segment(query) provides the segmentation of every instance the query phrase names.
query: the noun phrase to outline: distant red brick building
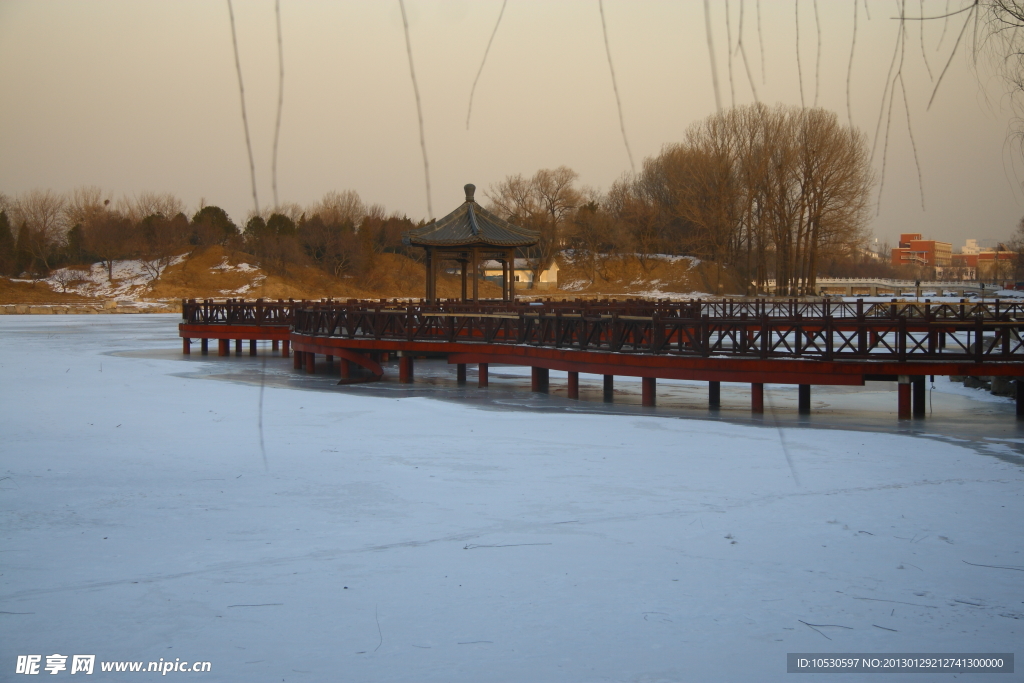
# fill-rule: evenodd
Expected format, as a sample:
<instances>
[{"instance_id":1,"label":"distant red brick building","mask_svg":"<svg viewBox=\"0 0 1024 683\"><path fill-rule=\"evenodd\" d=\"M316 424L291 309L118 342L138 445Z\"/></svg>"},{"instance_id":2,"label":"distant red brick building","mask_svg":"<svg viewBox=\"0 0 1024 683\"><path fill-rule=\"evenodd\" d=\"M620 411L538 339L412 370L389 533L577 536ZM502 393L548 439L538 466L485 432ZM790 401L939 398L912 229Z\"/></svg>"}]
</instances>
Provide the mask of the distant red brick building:
<instances>
[{"instance_id":1,"label":"distant red brick building","mask_svg":"<svg viewBox=\"0 0 1024 683\"><path fill-rule=\"evenodd\" d=\"M952 244L934 240L923 240L921 233L905 233L900 235L899 246L891 250L891 263L896 266L909 265L927 267L944 267L952 264Z\"/></svg>"}]
</instances>

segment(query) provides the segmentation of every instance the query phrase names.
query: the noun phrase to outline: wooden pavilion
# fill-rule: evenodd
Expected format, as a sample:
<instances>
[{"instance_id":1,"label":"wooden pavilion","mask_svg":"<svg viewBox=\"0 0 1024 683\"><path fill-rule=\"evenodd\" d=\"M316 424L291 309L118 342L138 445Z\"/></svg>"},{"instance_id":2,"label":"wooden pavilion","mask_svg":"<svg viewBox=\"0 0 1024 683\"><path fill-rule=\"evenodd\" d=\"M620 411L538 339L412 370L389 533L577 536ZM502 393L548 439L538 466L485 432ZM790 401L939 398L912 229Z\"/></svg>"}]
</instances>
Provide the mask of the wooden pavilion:
<instances>
[{"instance_id":1,"label":"wooden pavilion","mask_svg":"<svg viewBox=\"0 0 1024 683\"><path fill-rule=\"evenodd\" d=\"M426 251L426 301L431 304L437 300L436 281L440 264L445 261L455 261L460 264L461 278L461 297L463 301L479 301L479 265L486 260L494 260L502 264L502 301L512 301L515 297L515 280L514 269L515 253L518 248L536 245L540 238L539 232L518 227L488 211L474 201L475 185L467 184L465 188L466 202L446 216L423 227L403 233L403 244L423 247ZM472 273L472 296L468 297L468 276Z\"/></svg>"}]
</instances>

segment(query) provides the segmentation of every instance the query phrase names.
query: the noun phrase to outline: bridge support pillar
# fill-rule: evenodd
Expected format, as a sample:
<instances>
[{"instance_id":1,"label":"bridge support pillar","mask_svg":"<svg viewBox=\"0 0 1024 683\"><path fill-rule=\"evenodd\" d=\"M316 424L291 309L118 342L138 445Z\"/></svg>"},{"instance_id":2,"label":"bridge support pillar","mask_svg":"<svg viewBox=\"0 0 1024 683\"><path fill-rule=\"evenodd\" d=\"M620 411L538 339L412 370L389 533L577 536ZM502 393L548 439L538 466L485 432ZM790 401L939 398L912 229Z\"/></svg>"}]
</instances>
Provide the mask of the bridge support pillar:
<instances>
[{"instance_id":1,"label":"bridge support pillar","mask_svg":"<svg viewBox=\"0 0 1024 683\"><path fill-rule=\"evenodd\" d=\"M235 339L235 352L236 356L240 356L242 354L243 340L241 339Z\"/></svg>"},{"instance_id":2,"label":"bridge support pillar","mask_svg":"<svg viewBox=\"0 0 1024 683\"><path fill-rule=\"evenodd\" d=\"M306 371L309 374L315 374L315 353L311 352L304 352L304 356Z\"/></svg>"},{"instance_id":3,"label":"bridge support pillar","mask_svg":"<svg viewBox=\"0 0 1024 683\"><path fill-rule=\"evenodd\" d=\"M531 390L535 392L548 393L549 389L549 370L546 368L537 367L533 366L531 370Z\"/></svg>"},{"instance_id":4,"label":"bridge support pillar","mask_svg":"<svg viewBox=\"0 0 1024 683\"><path fill-rule=\"evenodd\" d=\"M298 351L295 351L293 361L293 369L300 369L303 367L303 363L302 352Z\"/></svg>"},{"instance_id":5,"label":"bridge support pillar","mask_svg":"<svg viewBox=\"0 0 1024 683\"><path fill-rule=\"evenodd\" d=\"M912 381L912 413L914 418L925 418L926 414L926 389L925 376L913 376Z\"/></svg>"},{"instance_id":6,"label":"bridge support pillar","mask_svg":"<svg viewBox=\"0 0 1024 683\"><path fill-rule=\"evenodd\" d=\"M483 388L488 386L488 371L489 365L486 363L480 363L478 371L478 387Z\"/></svg>"},{"instance_id":7,"label":"bridge support pillar","mask_svg":"<svg viewBox=\"0 0 1024 683\"><path fill-rule=\"evenodd\" d=\"M218 356L230 356L230 340L226 339L218 339Z\"/></svg>"},{"instance_id":8,"label":"bridge support pillar","mask_svg":"<svg viewBox=\"0 0 1024 683\"><path fill-rule=\"evenodd\" d=\"M911 398L911 385L909 376L901 375L898 379L898 420L912 419Z\"/></svg>"},{"instance_id":9,"label":"bridge support pillar","mask_svg":"<svg viewBox=\"0 0 1024 683\"><path fill-rule=\"evenodd\" d=\"M467 364L461 363L457 365L457 382L460 386L466 384L467 380Z\"/></svg>"},{"instance_id":10,"label":"bridge support pillar","mask_svg":"<svg viewBox=\"0 0 1024 683\"><path fill-rule=\"evenodd\" d=\"M414 366L413 357L404 355L399 358L399 383L413 383Z\"/></svg>"},{"instance_id":11,"label":"bridge support pillar","mask_svg":"<svg viewBox=\"0 0 1024 683\"><path fill-rule=\"evenodd\" d=\"M568 371L568 399L579 399L579 373L574 371Z\"/></svg>"},{"instance_id":12,"label":"bridge support pillar","mask_svg":"<svg viewBox=\"0 0 1024 683\"><path fill-rule=\"evenodd\" d=\"M351 365L350 361L344 358L339 358L340 375L341 379L350 379L351 375Z\"/></svg>"},{"instance_id":13,"label":"bridge support pillar","mask_svg":"<svg viewBox=\"0 0 1024 683\"><path fill-rule=\"evenodd\" d=\"M257 356L257 340L253 339L249 341L249 356Z\"/></svg>"},{"instance_id":14,"label":"bridge support pillar","mask_svg":"<svg viewBox=\"0 0 1024 683\"><path fill-rule=\"evenodd\" d=\"M333 359L334 359L332 355L326 355L325 358L327 369L327 374L333 374Z\"/></svg>"},{"instance_id":15,"label":"bridge support pillar","mask_svg":"<svg viewBox=\"0 0 1024 683\"><path fill-rule=\"evenodd\" d=\"M647 407L654 407L656 404L656 378L652 377L642 377L642 406Z\"/></svg>"},{"instance_id":16,"label":"bridge support pillar","mask_svg":"<svg viewBox=\"0 0 1024 683\"><path fill-rule=\"evenodd\" d=\"M764 414L764 383L751 383L751 405L752 413L757 414Z\"/></svg>"},{"instance_id":17,"label":"bridge support pillar","mask_svg":"<svg viewBox=\"0 0 1024 683\"><path fill-rule=\"evenodd\" d=\"M209 351L209 341L207 338L203 338L200 340L201 352L202 355L207 355Z\"/></svg>"},{"instance_id":18,"label":"bridge support pillar","mask_svg":"<svg viewBox=\"0 0 1024 683\"><path fill-rule=\"evenodd\" d=\"M800 384L802 385L798 385L798 414L810 414L811 410L811 385Z\"/></svg>"},{"instance_id":19,"label":"bridge support pillar","mask_svg":"<svg viewBox=\"0 0 1024 683\"><path fill-rule=\"evenodd\" d=\"M614 375L606 375L603 376L603 401L607 403L613 402L614 396Z\"/></svg>"},{"instance_id":20,"label":"bridge support pillar","mask_svg":"<svg viewBox=\"0 0 1024 683\"><path fill-rule=\"evenodd\" d=\"M1018 419L1024 418L1024 378L1018 378L1015 382L1016 415Z\"/></svg>"},{"instance_id":21,"label":"bridge support pillar","mask_svg":"<svg viewBox=\"0 0 1024 683\"><path fill-rule=\"evenodd\" d=\"M272 340L272 351L276 352L277 351L279 350L279 344L278 340Z\"/></svg>"},{"instance_id":22,"label":"bridge support pillar","mask_svg":"<svg viewBox=\"0 0 1024 683\"><path fill-rule=\"evenodd\" d=\"M190 347L191 339L187 338L183 338L182 341L183 346L182 349L182 353L185 355L190 355Z\"/></svg>"},{"instance_id":23,"label":"bridge support pillar","mask_svg":"<svg viewBox=\"0 0 1024 683\"><path fill-rule=\"evenodd\" d=\"M288 357L290 352L290 340L283 340L281 343L281 357Z\"/></svg>"},{"instance_id":24,"label":"bridge support pillar","mask_svg":"<svg viewBox=\"0 0 1024 683\"><path fill-rule=\"evenodd\" d=\"M709 381L708 385L709 393L709 408L714 409L718 409L720 406L720 381Z\"/></svg>"}]
</instances>

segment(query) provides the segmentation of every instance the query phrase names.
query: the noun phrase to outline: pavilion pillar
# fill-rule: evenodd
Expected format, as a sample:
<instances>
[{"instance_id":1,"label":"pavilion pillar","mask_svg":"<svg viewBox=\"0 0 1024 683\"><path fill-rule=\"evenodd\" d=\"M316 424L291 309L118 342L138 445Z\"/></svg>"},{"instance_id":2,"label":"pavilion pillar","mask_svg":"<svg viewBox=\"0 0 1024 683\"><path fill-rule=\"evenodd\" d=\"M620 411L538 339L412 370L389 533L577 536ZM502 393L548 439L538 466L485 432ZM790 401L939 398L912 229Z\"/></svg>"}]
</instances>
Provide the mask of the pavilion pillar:
<instances>
[{"instance_id":1,"label":"pavilion pillar","mask_svg":"<svg viewBox=\"0 0 1024 683\"><path fill-rule=\"evenodd\" d=\"M467 259L459 259L461 275L461 300L466 303L467 300Z\"/></svg>"},{"instance_id":2,"label":"pavilion pillar","mask_svg":"<svg viewBox=\"0 0 1024 683\"><path fill-rule=\"evenodd\" d=\"M609 375L607 374L603 376L603 401L607 403L613 402L614 386L614 375Z\"/></svg>"},{"instance_id":3,"label":"pavilion pillar","mask_svg":"<svg viewBox=\"0 0 1024 683\"><path fill-rule=\"evenodd\" d=\"M654 407L656 404L656 378L652 377L642 377L642 406L647 407Z\"/></svg>"},{"instance_id":4,"label":"pavilion pillar","mask_svg":"<svg viewBox=\"0 0 1024 683\"><path fill-rule=\"evenodd\" d=\"M719 409L721 401L720 396L720 381L709 381L709 407L712 409Z\"/></svg>"},{"instance_id":5,"label":"pavilion pillar","mask_svg":"<svg viewBox=\"0 0 1024 683\"><path fill-rule=\"evenodd\" d=\"M290 350L290 340L283 340L281 343L281 356L285 358L289 356Z\"/></svg>"},{"instance_id":6,"label":"pavilion pillar","mask_svg":"<svg viewBox=\"0 0 1024 683\"><path fill-rule=\"evenodd\" d=\"M751 383L751 405L752 413L757 414L764 414L764 383Z\"/></svg>"},{"instance_id":7,"label":"pavilion pillar","mask_svg":"<svg viewBox=\"0 0 1024 683\"><path fill-rule=\"evenodd\" d=\"M475 246L471 251L471 263L473 282L473 301L476 302L479 300L479 291L478 282L479 278L478 267L478 251Z\"/></svg>"},{"instance_id":8,"label":"pavilion pillar","mask_svg":"<svg viewBox=\"0 0 1024 683\"><path fill-rule=\"evenodd\" d=\"M508 264L506 260L502 260L502 301L509 301L508 292Z\"/></svg>"},{"instance_id":9,"label":"pavilion pillar","mask_svg":"<svg viewBox=\"0 0 1024 683\"><path fill-rule=\"evenodd\" d=\"M405 355L402 355L399 359L399 383L413 383L413 372L414 370L413 357Z\"/></svg>"},{"instance_id":10,"label":"pavilion pillar","mask_svg":"<svg viewBox=\"0 0 1024 683\"><path fill-rule=\"evenodd\" d=\"M433 247L426 247L425 252L425 297L428 304L434 303L434 286Z\"/></svg>"},{"instance_id":11,"label":"pavilion pillar","mask_svg":"<svg viewBox=\"0 0 1024 683\"><path fill-rule=\"evenodd\" d=\"M480 363L478 371L478 387L484 388L488 386L488 363Z\"/></svg>"},{"instance_id":12,"label":"pavilion pillar","mask_svg":"<svg viewBox=\"0 0 1024 683\"><path fill-rule=\"evenodd\" d=\"M579 399L579 373L574 371L568 371L568 399Z\"/></svg>"},{"instance_id":13,"label":"pavilion pillar","mask_svg":"<svg viewBox=\"0 0 1024 683\"><path fill-rule=\"evenodd\" d=\"M257 356L257 340L251 339L249 345L249 356Z\"/></svg>"},{"instance_id":14,"label":"pavilion pillar","mask_svg":"<svg viewBox=\"0 0 1024 683\"><path fill-rule=\"evenodd\" d=\"M904 420L912 418L910 377L905 375L899 375L898 380L898 420Z\"/></svg>"},{"instance_id":15,"label":"pavilion pillar","mask_svg":"<svg viewBox=\"0 0 1024 683\"><path fill-rule=\"evenodd\" d=\"M509 267L509 301L514 303L515 299L515 249L509 251L508 259Z\"/></svg>"},{"instance_id":16,"label":"pavilion pillar","mask_svg":"<svg viewBox=\"0 0 1024 683\"><path fill-rule=\"evenodd\" d=\"M465 363L457 364L457 382L460 386L466 384L467 380L467 366Z\"/></svg>"},{"instance_id":17,"label":"pavilion pillar","mask_svg":"<svg viewBox=\"0 0 1024 683\"><path fill-rule=\"evenodd\" d=\"M549 369L533 366L531 373L531 390L535 392L548 393L549 387Z\"/></svg>"},{"instance_id":18,"label":"pavilion pillar","mask_svg":"<svg viewBox=\"0 0 1024 683\"><path fill-rule=\"evenodd\" d=\"M811 385L801 384L798 387L798 414L810 414L811 410Z\"/></svg>"},{"instance_id":19,"label":"pavilion pillar","mask_svg":"<svg viewBox=\"0 0 1024 683\"><path fill-rule=\"evenodd\" d=\"M188 338L182 338L182 353L186 355L190 355L190 346L191 340Z\"/></svg>"}]
</instances>

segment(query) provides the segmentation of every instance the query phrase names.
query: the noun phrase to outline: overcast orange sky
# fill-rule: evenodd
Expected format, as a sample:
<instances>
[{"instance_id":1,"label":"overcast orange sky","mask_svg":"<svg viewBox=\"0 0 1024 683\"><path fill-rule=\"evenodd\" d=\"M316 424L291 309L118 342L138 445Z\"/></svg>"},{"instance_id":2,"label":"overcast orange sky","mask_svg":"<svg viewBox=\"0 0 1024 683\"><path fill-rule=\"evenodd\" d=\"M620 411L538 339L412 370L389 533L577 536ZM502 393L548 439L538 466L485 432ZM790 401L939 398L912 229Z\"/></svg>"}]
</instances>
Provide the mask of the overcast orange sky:
<instances>
[{"instance_id":1,"label":"overcast orange sky","mask_svg":"<svg viewBox=\"0 0 1024 683\"><path fill-rule=\"evenodd\" d=\"M96 184L116 197L147 191L173 192L194 211L202 202L220 205L239 223L253 207L227 3L213 0L139 1L4 0L0 5L0 191L12 194L36 188L61 191ZM620 128L597 0L565 1L509 0L476 89L470 127L465 126L470 92L503 0L406 1L411 43L422 102L434 215L443 215L462 202L462 185L471 181L483 190L507 175L566 165L578 171L582 182L605 190L630 167ZM309 205L330 190L356 190L365 201L420 219L428 214L416 108L398 2L292 2L281 1L285 80L277 178L280 200ZM887 154L880 139L873 162L879 176L886 163L884 192L870 225L875 237L893 244L899 232L920 232L961 246L966 238L999 239L1010 236L1024 211L1019 190L1020 152L1006 141L1010 118L1002 83L985 60L973 70L966 53L955 56L931 110L925 108L963 22L938 20L909 26L903 72L924 188L924 210L899 86L892 113ZM802 100L834 111L847 123L847 77L854 23L853 2L823 1L790 1L711 1L712 31L723 106L755 101L737 45L741 35L759 101L800 105ZM688 126L716 111L702 1L605 0L604 10L628 139L637 167L666 143L681 141ZM237 0L234 9L261 206L273 205L271 162L279 83L274 0ZM849 100L853 123L873 140L899 29L894 2L872 0L859 5ZM924 1L925 15L944 13L946 0Z\"/></svg>"}]
</instances>

